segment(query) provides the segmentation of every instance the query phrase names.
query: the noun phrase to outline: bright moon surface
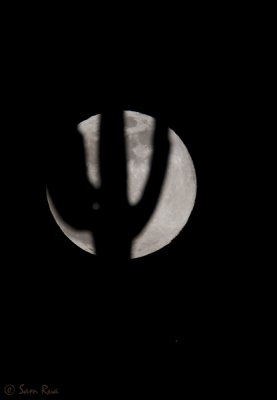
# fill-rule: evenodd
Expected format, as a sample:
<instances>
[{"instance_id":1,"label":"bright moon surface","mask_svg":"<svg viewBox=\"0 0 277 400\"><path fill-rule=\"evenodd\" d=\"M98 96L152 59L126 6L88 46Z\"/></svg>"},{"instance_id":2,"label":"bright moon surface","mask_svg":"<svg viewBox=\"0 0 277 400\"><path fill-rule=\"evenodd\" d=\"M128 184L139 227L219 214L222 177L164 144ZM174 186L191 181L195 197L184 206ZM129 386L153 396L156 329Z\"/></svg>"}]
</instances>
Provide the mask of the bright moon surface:
<instances>
[{"instance_id":1,"label":"bright moon surface","mask_svg":"<svg viewBox=\"0 0 277 400\"><path fill-rule=\"evenodd\" d=\"M169 129L169 140L171 145L167 170L160 197L155 210L148 223L137 237L133 240L131 258L138 258L154 252L169 244L180 232L187 222L195 203L197 185L195 169L189 153L185 145L176 133ZM125 123L125 133L127 153L128 189L128 196L130 204L134 205L139 201L146 183L150 168L152 153L152 142L155 119L147 115L132 111L124 111ZM88 181L97 188L101 186L98 164L98 149L99 143L100 113L78 124L77 129L83 138L85 149L87 172ZM61 218L50 197L48 192L47 197L50 209L56 222L65 235L75 244L82 249L90 253L95 254L93 238L89 231L79 231L71 227Z\"/></svg>"}]
</instances>

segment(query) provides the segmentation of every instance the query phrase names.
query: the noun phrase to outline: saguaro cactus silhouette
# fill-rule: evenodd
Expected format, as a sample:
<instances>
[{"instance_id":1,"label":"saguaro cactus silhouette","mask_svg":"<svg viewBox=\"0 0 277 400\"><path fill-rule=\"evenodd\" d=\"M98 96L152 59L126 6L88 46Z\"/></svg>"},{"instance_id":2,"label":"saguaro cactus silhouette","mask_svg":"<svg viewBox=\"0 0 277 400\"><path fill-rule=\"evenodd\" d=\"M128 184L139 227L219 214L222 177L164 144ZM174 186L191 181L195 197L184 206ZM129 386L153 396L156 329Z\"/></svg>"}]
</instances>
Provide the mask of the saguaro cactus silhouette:
<instances>
[{"instance_id":1,"label":"saguaro cactus silhouette","mask_svg":"<svg viewBox=\"0 0 277 400\"><path fill-rule=\"evenodd\" d=\"M106 259L117 259L126 260L130 258L132 241L146 225L150 218L158 201L166 172L170 147L168 136L168 128L163 115L157 116L153 137L153 153L149 176L140 201L134 205L129 204L127 193L128 184L126 148L124 132L124 111L113 107L102 112L100 128L99 159L101 185L99 189L95 188L87 181L84 164L80 171L79 180L75 179L71 182L71 186L75 184L74 193L75 203L71 197L69 207L64 207L65 195L59 196L58 193L61 189L57 186L49 185L49 190L55 205L63 218L75 228L88 230L92 232L97 255Z\"/></svg>"}]
</instances>

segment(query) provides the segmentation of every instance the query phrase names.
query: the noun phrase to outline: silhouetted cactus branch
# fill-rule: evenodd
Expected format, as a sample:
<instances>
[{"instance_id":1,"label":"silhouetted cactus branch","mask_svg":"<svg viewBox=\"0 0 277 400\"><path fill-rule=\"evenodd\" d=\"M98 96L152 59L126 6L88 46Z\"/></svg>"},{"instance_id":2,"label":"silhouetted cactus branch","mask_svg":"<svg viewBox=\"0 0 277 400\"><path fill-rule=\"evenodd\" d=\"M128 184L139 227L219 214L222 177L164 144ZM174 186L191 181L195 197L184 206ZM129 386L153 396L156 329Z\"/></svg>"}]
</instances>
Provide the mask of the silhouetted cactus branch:
<instances>
[{"instance_id":1,"label":"silhouetted cactus branch","mask_svg":"<svg viewBox=\"0 0 277 400\"><path fill-rule=\"evenodd\" d=\"M58 194L60 187L49 186L51 195L58 210L66 222L78 229L92 230L97 255L108 258L116 256L120 259L129 259L132 241L147 224L158 202L166 172L170 147L168 136L168 129L163 117L157 117L153 139L153 153L149 177L141 199L135 206L129 204L127 196L127 161L124 128L124 117L123 110L112 108L104 111L101 116L99 152L99 160L101 185L99 189L94 188L85 178L84 166L79 171L78 176L73 179L74 190L79 189L79 193L74 194L75 205L74 200L70 199L70 208L64 207L63 201L70 197L70 193L60 198ZM65 186L65 191L70 186ZM79 145L79 149L84 154ZM72 210L74 215L70 215Z\"/></svg>"}]
</instances>

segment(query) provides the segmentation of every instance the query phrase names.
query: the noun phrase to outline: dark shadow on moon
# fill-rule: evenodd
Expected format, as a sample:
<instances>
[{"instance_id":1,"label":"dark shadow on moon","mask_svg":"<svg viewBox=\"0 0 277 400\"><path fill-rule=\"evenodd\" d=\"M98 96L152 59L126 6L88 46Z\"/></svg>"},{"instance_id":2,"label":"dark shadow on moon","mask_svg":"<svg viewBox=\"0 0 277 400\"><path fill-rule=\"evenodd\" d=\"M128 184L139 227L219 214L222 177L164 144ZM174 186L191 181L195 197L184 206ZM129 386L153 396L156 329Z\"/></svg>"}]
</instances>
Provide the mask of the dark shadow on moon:
<instances>
[{"instance_id":1,"label":"dark shadow on moon","mask_svg":"<svg viewBox=\"0 0 277 400\"><path fill-rule=\"evenodd\" d=\"M168 136L168 126L163 113L156 115L156 122L154 132L151 163L149 175L140 200L134 206L129 203L127 193L128 188L126 147L124 133L124 117L122 109L112 107L104 109L101 115L99 149L99 161L101 185L98 189L92 185L87 178L83 139L76 131L76 127L82 118L79 114L74 122L64 124L58 134L51 136L49 152L50 158L47 173L47 189L54 205L62 218L69 225L78 230L91 232L94 239L96 254L106 260L130 260L132 244L134 239L145 227L154 211L160 196L167 169L170 150L170 142Z\"/></svg>"}]
</instances>

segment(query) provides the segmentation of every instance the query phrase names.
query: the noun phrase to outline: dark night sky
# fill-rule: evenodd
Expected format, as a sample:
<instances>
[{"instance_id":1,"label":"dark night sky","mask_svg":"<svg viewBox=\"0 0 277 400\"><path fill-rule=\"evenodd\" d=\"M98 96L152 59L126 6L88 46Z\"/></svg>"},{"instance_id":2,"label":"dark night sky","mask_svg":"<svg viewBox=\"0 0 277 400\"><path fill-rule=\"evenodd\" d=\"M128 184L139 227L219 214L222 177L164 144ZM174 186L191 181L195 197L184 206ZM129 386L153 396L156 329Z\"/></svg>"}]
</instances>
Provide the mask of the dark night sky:
<instances>
[{"instance_id":1,"label":"dark night sky","mask_svg":"<svg viewBox=\"0 0 277 400\"><path fill-rule=\"evenodd\" d=\"M117 62L124 53L119 50L111 56L111 67L104 70L100 54L91 57L88 64L81 64L73 51L59 62L59 48L49 61L44 54L38 62L45 67L35 74L22 72L21 86L11 116L7 129L16 131L16 136L7 136L8 160L5 165L7 185L4 222L8 240L3 249L4 265L2 272L7 318L4 341L8 343L19 366L27 353L33 353L34 364L42 366L41 351L55 358L54 372L66 366L68 360L61 354L68 349L67 357L87 357L104 348L136 348L140 346L166 348L179 352L184 351L191 362L200 357L208 359L223 347L226 354L232 351L235 341L226 348L225 343L236 336L236 325L232 322L238 303L242 273L235 261L236 238L231 234L235 203L230 197L231 160L239 134L235 129L237 122L237 105L233 101L235 86L235 75L230 76L230 65L220 43L214 43L211 38L194 38L194 46L182 49L182 41L176 41L176 48L168 46L170 51L154 52L152 45L145 46L143 59L138 60L136 54L129 55L128 62ZM161 109L165 110L170 126L184 141L193 159L197 175L198 189L196 203L188 223L180 235L168 246L152 255L131 261L127 270L114 263L107 272L96 258L82 251L69 241L57 227L49 211L45 194L45 178L51 158L49 150L49 138L61 120L73 121L85 112L97 113L111 99L129 109L152 115ZM16 340L10 338L15 328L17 332Z\"/></svg>"},{"instance_id":2,"label":"dark night sky","mask_svg":"<svg viewBox=\"0 0 277 400\"><path fill-rule=\"evenodd\" d=\"M193 159L197 173L198 189L195 207L187 225L180 235L171 245L156 253L131 262L130 269L126 276L116 275L111 279L103 273L99 272L100 268L95 258L83 252L72 244L58 229L49 212L45 196L45 183L43 177L44 166L39 151L27 153L27 173L24 165L25 180L22 184L25 190L24 200L17 201L24 210L24 214L18 217L23 221L22 238L23 264L19 269L19 274L22 278L21 284L27 287L30 278L33 282L24 297L33 302L34 298L42 302L42 309L59 323L65 318L66 324L74 323L75 318L85 331L91 314L105 320L95 340L100 340L104 337L105 341L124 340L125 335L133 343L140 341L158 341L165 346L178 340L186 342L188 336L194 336L195 324L202 324L201 319L217 290L218 276L223 273L222 260L218 256L225 239L221 229L222 220L218 216L222 206L220 198L224 195L221 184L217 179L224 179L221 167L217 163L217 154L219 143L223 141L221 107L219 100L210 94L214 88L186 83L185 89L179 84L171 88L171 92L157 93L145 82L145 87L137 94L130 91L123 100L127 108L149 113L162 105L164 99L172 128L184 141ZM56 118L71 118L62 100L54 111L53 126ZM97 99L87 88L86 103L82 98L82 103L94 110L98 109ZM111 311L118 295L125 298L118 300L119 314L118 319ZM32 127L32 133L39 136L37 142L41 150L45 145L40 132ZM42 121L51 117L51 108L41 116ZM46 159L46 168L51 159L48 154L44 154ZM44 134L47 142L47 133L43 127ZM45 126L52 126L49 122ZM115 270L120 267L114 265Z\"/></svg>"}]
</instances>

